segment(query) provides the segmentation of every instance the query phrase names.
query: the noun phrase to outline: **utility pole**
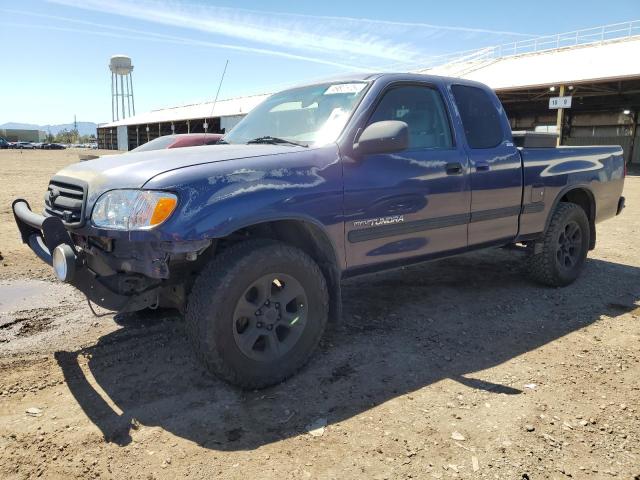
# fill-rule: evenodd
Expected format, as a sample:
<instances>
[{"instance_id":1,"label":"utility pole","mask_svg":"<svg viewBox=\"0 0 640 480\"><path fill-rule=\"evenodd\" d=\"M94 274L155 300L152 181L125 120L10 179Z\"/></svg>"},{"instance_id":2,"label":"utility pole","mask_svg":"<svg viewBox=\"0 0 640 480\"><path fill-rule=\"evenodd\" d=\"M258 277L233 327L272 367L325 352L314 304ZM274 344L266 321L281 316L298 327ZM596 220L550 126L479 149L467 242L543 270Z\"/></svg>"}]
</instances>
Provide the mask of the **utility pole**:
<instances>
[{"instance_id":1,"label":"utility pole","mask_svg":"<svg viewBox=\"0 0 640 480\"><path fill-rule=\"evenodd\" d=\"M631 131L631 143L629 153L628 163L631 163L636 156L640 159L640 155L635 155L634 156L635 152L640 146L636 141L636 136L637 126L639 122L639 118L638 111L636 110L631 113L631 118L632 122Z\"/></svg>"},{"instance_id":2,"label":"utility pole","mask_svg":"<svg viewBox=\"0 0 640 480\"><path fill-rule=\"evenodd\" d=\"M560 146L562 143L562 129L564 113L564 108L558 108L557 115L556 130L558 134L557 142L557 146ZM565 91L565 86L560 84L559 96L563 98Z\"/></svg>"}]
</instances>

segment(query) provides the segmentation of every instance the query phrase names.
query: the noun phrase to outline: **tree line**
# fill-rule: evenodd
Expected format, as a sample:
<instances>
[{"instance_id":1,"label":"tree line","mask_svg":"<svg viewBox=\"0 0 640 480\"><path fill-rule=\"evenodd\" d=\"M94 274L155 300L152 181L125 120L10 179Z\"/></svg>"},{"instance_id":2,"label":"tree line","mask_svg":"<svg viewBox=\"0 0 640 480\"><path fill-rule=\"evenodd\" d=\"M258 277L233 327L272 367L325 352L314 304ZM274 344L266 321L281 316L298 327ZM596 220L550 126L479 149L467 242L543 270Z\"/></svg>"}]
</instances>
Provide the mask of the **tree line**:
<instances>
[{"instance_id":1,"label":"tree line","mask_svg":"<svg viewBox=\"0 0 640 480\"><path fill-rule=\"evenodd\" d=\"M87 135L80 135L77 129L63 129L54 135L49 132L46 136L45 141L48 143L61 143L65 144L88 143L93 143L97 141L95 134Z\"/></svg>"}]
</instances>

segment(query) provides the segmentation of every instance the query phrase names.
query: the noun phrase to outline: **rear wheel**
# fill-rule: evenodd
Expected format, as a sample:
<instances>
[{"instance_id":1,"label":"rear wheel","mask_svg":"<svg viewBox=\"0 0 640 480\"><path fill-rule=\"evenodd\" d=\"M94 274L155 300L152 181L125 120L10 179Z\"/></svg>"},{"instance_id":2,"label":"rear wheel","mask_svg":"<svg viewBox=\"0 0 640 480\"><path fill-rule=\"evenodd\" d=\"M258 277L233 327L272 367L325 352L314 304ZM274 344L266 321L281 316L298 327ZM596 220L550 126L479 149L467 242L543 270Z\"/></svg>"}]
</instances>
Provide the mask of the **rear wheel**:
<instances>
[{"instance_id":1,"label":"rear wheel","mask_svg":"<svg viewBox=\"0 0 640 480\"><path fill-rule=\"evenodd\" d=\"M589 221L583 209L576 204L561 202L553 213L549 226L542 240L534 248L538 253L533 252L528 259L529 272L533 279L540 283L554 287L565 286L573 282L579 275L584 265L589 247L590 237Z\"/></svg>"},{"instance_id":2,"label":"rear wheel","mask_svg":"<svg viewBox=\"0 0 640 480\"><path fill-rule=\"evenodd\" d=\"M186 315L187 326L193 344L198 354L212 373L243 388L261 388L280 382L293 374L304 365L317 345L324 331L328 315L328 295L325 280L318 266L307 254L296 248L269 240L251 240L231 247L212 260L198 276L189 298Z\"/></svg>"}]
</instances>

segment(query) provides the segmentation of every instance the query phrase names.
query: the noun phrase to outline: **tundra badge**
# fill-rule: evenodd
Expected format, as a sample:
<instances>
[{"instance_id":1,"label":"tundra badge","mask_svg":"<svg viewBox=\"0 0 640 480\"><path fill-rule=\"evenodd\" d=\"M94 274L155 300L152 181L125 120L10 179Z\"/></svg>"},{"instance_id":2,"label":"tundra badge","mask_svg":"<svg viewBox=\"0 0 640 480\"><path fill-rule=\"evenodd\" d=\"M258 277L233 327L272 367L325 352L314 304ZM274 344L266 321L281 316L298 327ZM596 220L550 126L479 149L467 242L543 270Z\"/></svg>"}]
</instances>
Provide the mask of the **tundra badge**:
<instances>
[{"instance_id":1,"label":"tundra badge","mask_svg":"<svg viewBox=\"0 0 640 480\"><path fill-rule=\"evenodd\" d=\"M392 224L403 223L404 219L402 215L393 215L395 216L390 216L371 219L353 221L353 227L373 227Z\"/></svg>"}]
</instances>

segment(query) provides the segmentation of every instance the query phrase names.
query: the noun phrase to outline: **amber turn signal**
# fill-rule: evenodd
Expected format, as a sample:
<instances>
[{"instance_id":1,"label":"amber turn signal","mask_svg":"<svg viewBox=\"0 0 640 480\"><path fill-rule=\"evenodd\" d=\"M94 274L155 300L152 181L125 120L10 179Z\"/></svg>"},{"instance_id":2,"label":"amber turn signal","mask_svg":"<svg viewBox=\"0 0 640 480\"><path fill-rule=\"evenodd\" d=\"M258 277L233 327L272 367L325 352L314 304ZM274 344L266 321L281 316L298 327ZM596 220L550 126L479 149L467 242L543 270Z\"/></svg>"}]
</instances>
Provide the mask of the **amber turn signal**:
<instances>
[{"instance_id":1,"label":"amber turn signal","mask_svg":"<svg viewBox=\"0 0 640 480\"><path fill-rule=\"evenodd\" d=\"M174 210L177 204L177 199L174 197L162 197L158 199L151 218L150 223L151 226L160 224L166 220L171 214Z\"/></svg>"}]
</instances>

